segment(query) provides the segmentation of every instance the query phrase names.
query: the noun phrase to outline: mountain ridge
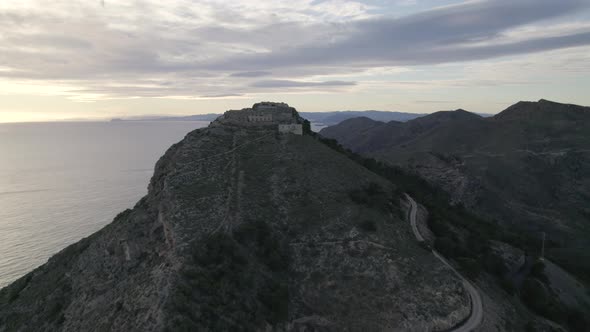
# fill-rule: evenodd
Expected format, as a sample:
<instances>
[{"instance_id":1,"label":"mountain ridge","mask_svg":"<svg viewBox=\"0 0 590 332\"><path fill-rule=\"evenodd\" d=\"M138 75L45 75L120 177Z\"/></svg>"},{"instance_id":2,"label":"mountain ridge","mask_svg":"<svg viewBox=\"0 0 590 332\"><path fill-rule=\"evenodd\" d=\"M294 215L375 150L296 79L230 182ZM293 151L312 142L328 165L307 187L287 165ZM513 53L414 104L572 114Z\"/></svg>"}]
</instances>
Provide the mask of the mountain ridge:
<instances>
[{"instance_id":1,"label":"mountain ridge","mask_svg":"<svg viewBox=\"0 0 590 332\"><path fill-rule=\"evenodd\" d=\"M585 195L590 194L590 185L583 175L590 171L590 161L588 155L590 143L590 108L541 100L537 102L518 102L492 118L478 118L474 115L464 121L434 122L428 130L412 130L413 122L428 120L426 117L410 121L392 129L382 125L363 132L363 137L354 137L353 119L346 128L329 127L322 130L320 134L337 140L353 151L406 168L441 186L451 194L453 201L478 210L487 217L527 229L541 228L552 235L552 240L558 243L584 247L585 240L576 234L584 229L584 219L590 211L583 204Z\"/></svg>"},{"instance_id":2,"label":"mountain ridge","mask_svg":"<svg viewBox=\"0 0 590 332\"><path fill-rule=\"evenodd\" d=\"M519 120L537 118L540 116L550 116L559 118L571 116L576 117L587 115L590 111L590 107L581 106L572 104L565 104L547 100L545 99L541 99L537 102L525 101L521 101L509 107L503 111L493 116L494 119L501 120Z\"/></svg>"}]
</instances>

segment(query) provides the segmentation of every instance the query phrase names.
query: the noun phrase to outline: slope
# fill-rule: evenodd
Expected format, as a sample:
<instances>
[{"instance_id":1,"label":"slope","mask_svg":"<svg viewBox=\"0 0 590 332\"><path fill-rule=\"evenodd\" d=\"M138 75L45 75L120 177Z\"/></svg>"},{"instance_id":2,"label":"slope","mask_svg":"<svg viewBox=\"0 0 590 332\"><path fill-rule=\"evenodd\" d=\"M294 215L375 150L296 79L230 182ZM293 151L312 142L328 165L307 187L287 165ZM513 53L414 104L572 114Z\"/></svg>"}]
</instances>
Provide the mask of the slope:
<instances>
[{"instance_id":1,"label":"slope","mask_svg":"<svg viewBox=\"0 0 590 332\"><path fill-rule=\"evenodd\" d=\"M460 257L466 257L465 249L473 251L473 246L482 247L464 235L470 232L487 233L494 239L504 241L525 250L533 259L541 255L541 238L546 235L547 276L546 281L557 285L570 277L558 277L550 262L556 263L589 285L590 279L590 266L587 251L590 241L589 207L590 189L590 108L541 100L537 102L520 102L491 118L464 117L449 121L437 121L429 116L411 121L384 133L383 126L365 131L358 140L345 132L354 134L355 130L350 121L345 131L339 126L324 129L320 134L337 139L343 136L342 144L368 157L372 157L420 176L449 194L451 203L460 208L465 207L487 221L486 225L453 224L450 220L434 220L440 235L444 235L439 242ZM577 305L570 301L561 301L572 310L589 311L586 298ZM411 131L412 121L426 120L433 125L424 130ZM371 136L383 141L378 145L350 144L346 142L370 142L366 138ZM554 312L548 315L553 319L564 321L562 310L553 308ZM483 243L482 256L494 250L494 245ZM495 264L481 260L481 266ZM490 268L501 274L503 269ZM575 294L560 296L573 298ZM571 290L577 287L562 287Z\"/></svg>"}]
</instances>

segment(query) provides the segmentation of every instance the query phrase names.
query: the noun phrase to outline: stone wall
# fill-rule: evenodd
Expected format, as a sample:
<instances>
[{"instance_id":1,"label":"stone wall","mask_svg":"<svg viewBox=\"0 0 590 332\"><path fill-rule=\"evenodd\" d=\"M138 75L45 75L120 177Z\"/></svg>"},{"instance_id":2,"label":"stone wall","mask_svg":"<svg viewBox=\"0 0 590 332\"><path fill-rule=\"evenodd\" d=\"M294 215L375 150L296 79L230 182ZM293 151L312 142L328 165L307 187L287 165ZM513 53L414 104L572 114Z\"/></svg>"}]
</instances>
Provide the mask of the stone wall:
<instances>
[{"instance_id":1,"label":"stone wall","mask_svg":"<svg viewBox=\"0 0 590 332\"><path fill-rule=\"evenodd\" d=\"M301 135L303 134L302 125L300 124L280 124L279 123L278 128L279 133L291 133L297 135Z\"/></svg>"},{"instance_id":2,"label":"stone wall","mask_svg":"<svg viewBox=\"0 0 590 332\"><path fill-rule=\"evenodd\" d=\"M253 115L248 115L247 119L249 123L250 122L267 122L272 123L273 121L273 115L271 114L257 114Z\"/></svg>"},{"instance_id":3,"label":"stone wall","mask_svg":"<svg viewBox=\"0 0 590 332\"><path fill-rule=\"evenodd\" d=\"M285 124L293 124L297 122L296 113L295 109L284 103L279 103L263 102L261 103L254 104L252 108L245 108L241 110L230 110L224 113L224 115L218 119L222 123L247 126L259 126Z\"/></svg>"}]
</instances>

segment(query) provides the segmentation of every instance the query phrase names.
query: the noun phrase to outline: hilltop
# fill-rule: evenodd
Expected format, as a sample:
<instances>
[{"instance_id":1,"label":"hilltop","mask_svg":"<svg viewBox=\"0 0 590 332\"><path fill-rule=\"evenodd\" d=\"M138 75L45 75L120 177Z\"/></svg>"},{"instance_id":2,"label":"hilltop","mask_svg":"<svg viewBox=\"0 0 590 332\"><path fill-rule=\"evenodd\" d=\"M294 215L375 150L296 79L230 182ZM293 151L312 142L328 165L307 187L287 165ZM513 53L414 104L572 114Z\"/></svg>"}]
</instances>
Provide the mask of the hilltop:
<instances>
[{"instance_id":1,"label":"hilltop","mask_svg":"<svg viewBox=\"0 0 590 332\"><path fill-rule=\"evenodd\" d=\"M61 330L65 331L262 330L406 330L412 327L420 330L447 329L462 321L469 313L469 298L453 272L415 242L407 222L402 219L401 193L395 185L321 143L309 133L309 128L294 108L278 103L259 103L250 108L227 112L206 128L195 130L169 149L157 163L147 194L131 209L122 212L105 228L56 254L46 263L0 291L0 331Z\"/></svg>"}]
</instances>

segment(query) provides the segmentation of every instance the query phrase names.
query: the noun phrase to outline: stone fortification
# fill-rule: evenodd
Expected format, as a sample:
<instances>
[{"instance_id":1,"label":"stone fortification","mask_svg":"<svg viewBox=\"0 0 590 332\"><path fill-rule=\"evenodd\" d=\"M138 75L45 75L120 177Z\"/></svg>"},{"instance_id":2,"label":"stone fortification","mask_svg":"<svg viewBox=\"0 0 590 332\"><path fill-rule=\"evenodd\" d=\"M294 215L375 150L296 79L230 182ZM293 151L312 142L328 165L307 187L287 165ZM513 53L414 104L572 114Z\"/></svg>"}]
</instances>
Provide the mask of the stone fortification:
<instances>
[{"instance_id":1,"label":"stone fortification","mask_svg":"<svg viewBox=\"0 0 590 332\"><path fill-rule=\"evenodd\" d=\"M298 118L297 111L292 107L285 103L267 102L261 102L253 105L252 108L246 108L239 110L230 110L225 112L224 115L217 119L218 121L225 124L230 124L246 126L260 126L286 124L298 124Z\"/></svg>"}]
</instances>

